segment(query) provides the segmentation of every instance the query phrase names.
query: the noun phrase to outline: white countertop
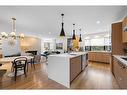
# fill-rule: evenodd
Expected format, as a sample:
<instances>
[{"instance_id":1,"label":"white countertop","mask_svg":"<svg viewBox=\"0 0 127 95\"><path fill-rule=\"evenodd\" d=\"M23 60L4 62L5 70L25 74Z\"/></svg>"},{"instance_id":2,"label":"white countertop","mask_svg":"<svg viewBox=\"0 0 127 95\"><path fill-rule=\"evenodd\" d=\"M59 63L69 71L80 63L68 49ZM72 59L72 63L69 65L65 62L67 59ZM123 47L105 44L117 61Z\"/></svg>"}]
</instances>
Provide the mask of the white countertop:
<instances>
[{"instance_id":1,"label":"white countertop","mask_svg":"<svg viewBox=\"0 0 127 95\"><path fill-rule=\"evenodd\" d=\"M123 65L127 66L127 61L123 59L122 60L122 56L123 58L127 58L127 56L119 55L113 55L116 59L122 63L123 63Z\"/></svg>"},{"instance_id":2,"label":"white countertop","mask_svg":"<svg viewBox=\"0 0 127 95\"><path fill-rule=\"evenodd\" d=\"M58 54L50 55L48 56L59 57L66 57L71 58L75 57L89 53L87 52L73 52L71 53L66 53Z\"/></svg>"}]
</instances>

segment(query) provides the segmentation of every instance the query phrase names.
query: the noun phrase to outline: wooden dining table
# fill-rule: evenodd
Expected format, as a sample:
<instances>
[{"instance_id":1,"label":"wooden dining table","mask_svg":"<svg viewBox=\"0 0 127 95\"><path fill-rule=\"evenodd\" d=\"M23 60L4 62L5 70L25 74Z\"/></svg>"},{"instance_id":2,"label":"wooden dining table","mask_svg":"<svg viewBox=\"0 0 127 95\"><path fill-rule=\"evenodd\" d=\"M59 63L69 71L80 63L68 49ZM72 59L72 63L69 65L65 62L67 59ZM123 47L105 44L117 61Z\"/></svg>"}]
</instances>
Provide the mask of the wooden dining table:
<instances>
[{"instance_id":1,"label":"wooden dining table","mask_svg":"<svg viewBox=\"0 0 127 95\"><path fill-rule=\"evenodd\" d=\"M0 63L2 64L9 63L14 61L14 59L21 57L26 57L28 61L29 60L33 60L34 58L34 56L17 56L15 57L8 57L0 58Z\"/></svg>"},{"instance_id":2,"label":"wooden dining table","mask_svg":"<svg viewBox=\"0 0 127 95\"><path fill-rule=\"evenodd\" d=\"M0 58L0 64L4 64L2 65L10 63L13 64L13 62L16 58L23 57L27 58L28 61L32 64L34 64L34 56L18 56L14 57L8 57ZM12 72L7 75L10 75L11 73L15 73L13 72ZM28 70L28 64L27 66L27 72ZM20 73L19 75L21 75Z\"/></svg>"}]
</instances>

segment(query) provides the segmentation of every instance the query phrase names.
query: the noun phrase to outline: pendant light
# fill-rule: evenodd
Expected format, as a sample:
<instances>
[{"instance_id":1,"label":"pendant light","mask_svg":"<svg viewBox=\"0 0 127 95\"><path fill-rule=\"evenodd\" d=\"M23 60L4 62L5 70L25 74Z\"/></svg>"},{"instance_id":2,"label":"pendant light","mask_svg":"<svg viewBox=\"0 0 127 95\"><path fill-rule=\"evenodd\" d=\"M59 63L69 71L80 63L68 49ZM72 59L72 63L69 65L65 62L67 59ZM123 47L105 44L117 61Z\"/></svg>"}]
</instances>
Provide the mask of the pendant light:
<instances>
[{"instance_id":1,"label":"pendant light","mask_svg":"<svg viewBox=\"0 0 127 95\"><path fill-rule=\"evenodd\" d=\"M73 34L72 39L75 40L76 39L75 32L75 24L73 24Z\"/></svg>"},{"instance_id":2,"label":"pendant light","mask_svg":"<svg viewBox=\"0 0 127 95\"><path fill-rule=\"evenodd\" d=\"M64 27L63 29L64 25L63 20L64 14L61 14L62 18L62 27L60 35L61 37L65 36Z\"/></svg>"},{"instance_id":3,"label":"pendant light","mask_svg":"<svg viewBox=\"0 0 127 95\"><path fill-rule=\"evenodd\" d=\"M81 35L80 33L79 42L83 42L82 41ZM80 32L81 33L81 28L80 30L79 28Z\"/></svg>"}]
</instances>

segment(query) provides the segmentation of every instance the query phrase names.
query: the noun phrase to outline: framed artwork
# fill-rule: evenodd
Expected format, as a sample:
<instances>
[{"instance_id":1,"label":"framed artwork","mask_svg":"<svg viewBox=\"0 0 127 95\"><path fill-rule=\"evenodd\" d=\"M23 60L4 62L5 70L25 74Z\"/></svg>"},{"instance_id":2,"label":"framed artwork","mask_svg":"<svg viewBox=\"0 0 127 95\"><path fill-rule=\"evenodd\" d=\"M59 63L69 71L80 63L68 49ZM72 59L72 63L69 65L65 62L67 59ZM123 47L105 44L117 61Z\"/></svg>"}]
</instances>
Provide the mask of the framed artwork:
<instances>
[{"instance_id":1,"label":"framed artwork","mask_svg":"<svg viewBox=\"0 0 127 95\"><path fill-rule=\"evenodd\" d=\"M56 49L63 49L63 43L56 43Z\"/></svg>"},{"instance_id":2,"label":"framed artwork","mask_svg":"<svg viewBox=\"0 0 127 95\"><path fill-rule=\"evenodd\" d=\"M50 43L48 42L44 42L44 49L46 50L50 50Z\"/></svg>"}]
</instances>

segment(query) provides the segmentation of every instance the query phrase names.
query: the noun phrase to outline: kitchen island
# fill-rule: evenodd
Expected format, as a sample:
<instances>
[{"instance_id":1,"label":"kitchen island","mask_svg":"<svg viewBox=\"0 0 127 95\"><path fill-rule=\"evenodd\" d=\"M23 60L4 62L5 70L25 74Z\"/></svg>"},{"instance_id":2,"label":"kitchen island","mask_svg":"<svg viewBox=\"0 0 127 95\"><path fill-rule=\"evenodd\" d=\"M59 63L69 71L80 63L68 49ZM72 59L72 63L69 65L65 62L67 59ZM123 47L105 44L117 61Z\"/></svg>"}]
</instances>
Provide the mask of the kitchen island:
<instances>
[{"instance_id":1,"label":"kitchen island","mask_svg":"<svg viewBox=\"0 0 127 95\"><path fill-rule=\"evenodd\" d=\"M50 55L48 57L48 64L47 68L48 74L48 78L49 78L63 85L68 88L70 88L71 82L80 74L82 70L84 70L87 65L87 52L76 52L74 53L68 53L70 54L66 53L62 54Z\"/></svg>"}]
</instances>

